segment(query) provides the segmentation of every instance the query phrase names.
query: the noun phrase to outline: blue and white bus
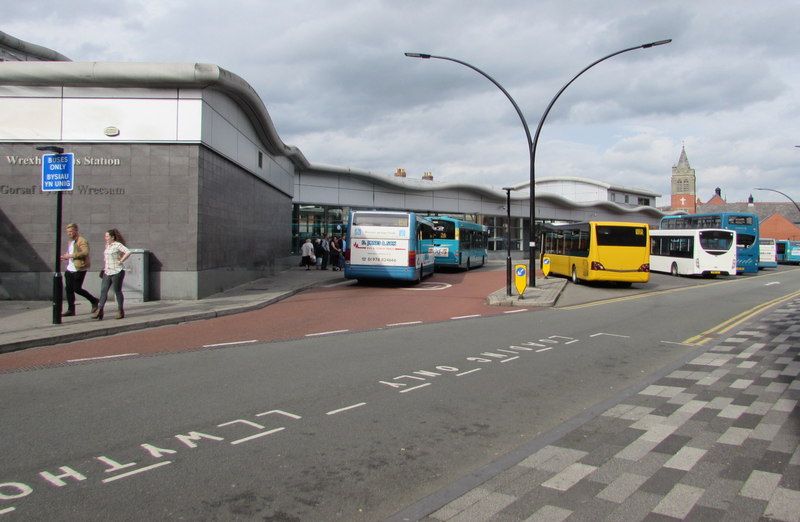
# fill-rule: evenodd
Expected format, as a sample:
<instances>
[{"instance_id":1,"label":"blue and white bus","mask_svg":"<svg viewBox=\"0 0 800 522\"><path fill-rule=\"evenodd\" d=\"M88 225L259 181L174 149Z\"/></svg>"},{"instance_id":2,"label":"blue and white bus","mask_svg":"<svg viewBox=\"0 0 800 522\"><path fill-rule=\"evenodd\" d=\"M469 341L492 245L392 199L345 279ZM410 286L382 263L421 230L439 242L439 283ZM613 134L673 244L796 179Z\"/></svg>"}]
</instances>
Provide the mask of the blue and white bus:
<instances>
[{"instance_id":1,"label":"blue and white bus","mask_svg":"<svg viewBox=\"0 0 800 522\"><path fill-rule=\"evenodd\" d=\"M433 224L427 219L412 212L394 211L351 211L349 219L349 224L346 239L347 248L345 252L345 278L353 279L420 281L426 276L434 273L433 238Z\"/></svg>"},{"instance_id":2,"label":"blue and white bus","mask_svg":"<svg viewBox=\"0 0 800 522\"><path fill-rule=\"evenodd\" d=\"M433 250L436 267L453 267L469 269L484 265L487 257L488 233L487 227L479 224L462 220L448 216L431 216L430 219L434 226L434 233Z\"/></svg>"},{"instance_id":3,"label":"blue and white bus","mask_svg":"<svg viewBox=\"0 0 800 522\"><path fill-rule=\"evenodd\" d=\"M700 229L707 229L711 228L732 230L737 233L737 273L757 273L759 261L759 220L757 215L750 213L722 212L718 213L697 214L677 216L666 216L662 218L660 226L661 230Z\"/></svg>"},{"instance_id":4,"label":"blue and white bus","mask_svg":"<svg viewBox=\"0 0 800 522\"><path fill-rule=\"evenodd\" d=\"M783 264L800 264L800 241L784 240L776 240L776 258L778 263Z\"/></svg>"},{"instance_id":5,"label":"blue and white bus","mask_svg":"<svg viewBox=\"0 0 800 522\"><path fill-rule=\"evenodd\" d=\"M775 239L769 238L759 238L759 269L770 268L775 268L778 266L776 252L776 243Z\"/></svg>"}]
</instances>

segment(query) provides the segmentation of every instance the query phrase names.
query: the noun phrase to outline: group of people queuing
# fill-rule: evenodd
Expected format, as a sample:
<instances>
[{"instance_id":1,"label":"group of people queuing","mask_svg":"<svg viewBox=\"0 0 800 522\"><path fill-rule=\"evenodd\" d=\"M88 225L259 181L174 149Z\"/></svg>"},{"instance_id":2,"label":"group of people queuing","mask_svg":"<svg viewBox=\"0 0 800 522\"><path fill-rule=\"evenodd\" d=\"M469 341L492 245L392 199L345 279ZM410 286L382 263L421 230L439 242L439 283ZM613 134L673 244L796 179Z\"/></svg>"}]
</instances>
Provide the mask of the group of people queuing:
<instances>
[{"instance_id":1,"label":"group of people queuing","mask_svg":"<svg viewBox=\"0 0 800 522\"><path fill-rule=\"evenodd\" d=\"M330 265L334 271L344 270L344 254L346 243L343 237L335 236L330 236L325 232L321 237L312 240L311 238L306 239L301 248L301 266L305 266L307 270L311 270L311 266L319 270L327 270Z\"/></svg>"},{"instance_id":2,"label":"group of people queuing","mask_svg":"<svg viewBox=\"0 0 800 522\"><path fill-rule=\"evenodd\" d=\"M104 316L104 310L109 289L113 288L116 297L117 309L116 319L124 319L124 299L122 288L125 272L123 263L130 257L130 251L125 245L125 241L121 233L116 228L105 231L104 268L100 271L101 284L100 297L96 298L89 292L82 288L87 271L91 266L90 248L88 240L80 234L78 224L71 223L66 226L66 232L69 239L67 251L59 257L67 263L64 272L67 305L67 309L61 316L76 316L75 299L76 294L85 298L91 303L91 317L98 320L102 320Z\"/></svg>"}]
</instances>

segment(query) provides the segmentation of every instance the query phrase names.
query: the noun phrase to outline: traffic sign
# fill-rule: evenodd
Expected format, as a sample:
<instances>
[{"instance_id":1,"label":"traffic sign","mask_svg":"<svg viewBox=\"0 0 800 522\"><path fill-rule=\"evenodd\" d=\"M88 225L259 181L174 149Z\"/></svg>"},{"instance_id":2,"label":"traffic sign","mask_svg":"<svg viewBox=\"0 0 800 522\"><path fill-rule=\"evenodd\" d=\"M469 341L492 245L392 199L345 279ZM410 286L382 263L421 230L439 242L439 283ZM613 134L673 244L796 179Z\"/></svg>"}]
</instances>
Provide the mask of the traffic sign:
<instances>
[{"instance_id":1,"label":"traffic sign","mask_svg":"<svg viewBox=\"0 0 800 522\"><path fill-rule=\"evenodd\" d=\"M527 266L524 264L514 264L514 282L519 296L523 296L525 291L527 287Z\"/></svg>"},{"instance_id":2,"label":"traffic sign","mask_svg":"<svg viewBox=\"0 0 800 522\"><path fill-rule=\"evenodd\" d=\"M42 183L41 187L43 192L54 191L69 191L73 190L74 180L74 153L64 153L62 154L46 154L42 156Z\"/></svg>"},{"instance_id":3,"label":"traffic sign","mask_svg":"<svg viewBox=\"0 0 800 522\"><path fill-rule=\"evenodd\" d=\"M551 267L551 262L550 258L545 256L542 260L542 265L541 267L544 277L548 277Z\"/></svg>"}]
</instances>

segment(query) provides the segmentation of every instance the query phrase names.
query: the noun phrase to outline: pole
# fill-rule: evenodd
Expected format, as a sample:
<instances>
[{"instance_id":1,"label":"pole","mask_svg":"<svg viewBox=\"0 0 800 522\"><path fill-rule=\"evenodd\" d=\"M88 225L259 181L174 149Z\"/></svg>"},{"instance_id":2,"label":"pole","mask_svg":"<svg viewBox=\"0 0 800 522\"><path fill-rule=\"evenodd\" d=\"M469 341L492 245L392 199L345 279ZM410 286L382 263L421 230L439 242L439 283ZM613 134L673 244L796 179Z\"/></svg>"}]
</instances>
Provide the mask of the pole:
<instances>
[{"instance_id":1,"label":"pole","mask_svg":"<svg viewBox=\"0 0 800 522\"><path fill-rule=\"evenodd\" d=\"M463 65L479 73L499 88L511 103L521 121L525 131L528 148L529 158L529 165L531 180L533 180L533 157L531 134L527 122L518 105L508 92L496 80L480 69L466 62L449 57L432 55L424 53L415 53L405 52L405 56L414 58L429 59L438 59L450 61ZM535 279L534 260L530 259L531 269L529 272L530 286L535 287ZM534 192L533 183L531 183L531 195L530 199L531 215L534 216ZM533 245L533 220L531 223L530 244ZM510 280L511 274L510 263L507 269L507 276ZM508 291L510 292L510 282ZM533 246L530 251L533 252Z\"/></svg>"},{"instance_id":2,"label":"pole","mask_svg":"<svg viewBox=\"0 0 800 522\"><path fill-rule=\"evenodd\" d=\"M506 233L507 255L506 269L507 291L507 296L512 296L512 272L511 249L511 198L510 196L511 188L503 188L507 193L507 201L506 205L507 213L507 226Z\"/></svg>"},{"instance_id":3,"label":"pole","mask_svg":"<svg viewBox=\"0 0 800 522\"><path fill-rule=\"evenodd\" d=\"M62 197L63 191L56 191L56 214L55 255L53 281L53 301L52 320L53 324L61 324L62 305L63 295L62 276L60 268L61 235L62 221Z\"/></svg>"}]
</instances>

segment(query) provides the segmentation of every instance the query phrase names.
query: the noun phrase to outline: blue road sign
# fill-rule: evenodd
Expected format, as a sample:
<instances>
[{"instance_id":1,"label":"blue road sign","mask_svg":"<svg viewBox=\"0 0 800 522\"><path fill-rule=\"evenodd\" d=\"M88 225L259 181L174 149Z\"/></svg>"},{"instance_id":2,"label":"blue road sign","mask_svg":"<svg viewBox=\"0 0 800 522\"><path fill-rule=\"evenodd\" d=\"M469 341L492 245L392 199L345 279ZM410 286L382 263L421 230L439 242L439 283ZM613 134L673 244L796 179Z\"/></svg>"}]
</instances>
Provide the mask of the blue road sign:
<instances>
[{"instance_id":1,"label":"blue road sign","mask_svg":"<svg viewBox=\"0 0 800 522\"><path fill-rule=\"evenodd\" d=\"M74 153L65 153L63 154L46 154L42 156L42 191L69 191L73 190L74 180Z\"/></svg>"}]
</instances>

